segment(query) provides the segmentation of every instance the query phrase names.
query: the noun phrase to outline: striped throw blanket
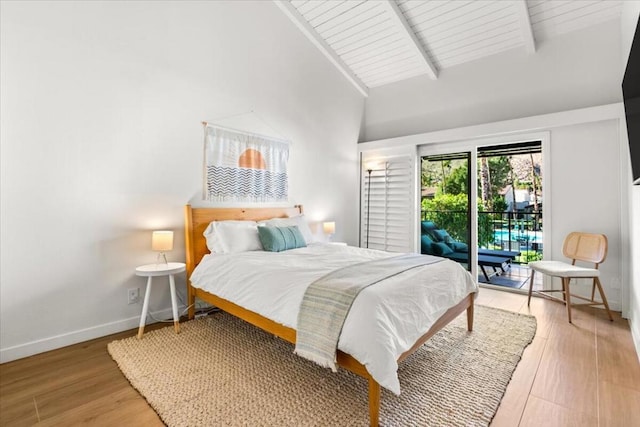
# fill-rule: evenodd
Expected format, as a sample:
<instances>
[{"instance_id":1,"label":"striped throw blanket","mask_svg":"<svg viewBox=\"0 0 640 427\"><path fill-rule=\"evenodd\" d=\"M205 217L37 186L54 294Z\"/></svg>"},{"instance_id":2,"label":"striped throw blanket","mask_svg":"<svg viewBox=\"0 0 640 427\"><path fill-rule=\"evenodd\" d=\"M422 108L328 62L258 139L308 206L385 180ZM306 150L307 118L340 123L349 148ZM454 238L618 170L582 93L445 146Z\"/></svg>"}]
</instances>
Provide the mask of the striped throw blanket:
<instances>
[{"instance_id":1,"label":"striped throw blanket","mask_svg":"<svg viewBox=\"0 0 640 427\"><path fill-rule=\"evenodd\" d=\"M444 259L425 255L405 254L403 255L360 263L336 270L322 277L309 285L304 295L298 315L295 354L315 362L324 367L331 368L334 372L337 370L336 361L337 346L343 325L354 300L361 290L369 286L413 268L442 261Z\"/></svg>"}]
</instances>

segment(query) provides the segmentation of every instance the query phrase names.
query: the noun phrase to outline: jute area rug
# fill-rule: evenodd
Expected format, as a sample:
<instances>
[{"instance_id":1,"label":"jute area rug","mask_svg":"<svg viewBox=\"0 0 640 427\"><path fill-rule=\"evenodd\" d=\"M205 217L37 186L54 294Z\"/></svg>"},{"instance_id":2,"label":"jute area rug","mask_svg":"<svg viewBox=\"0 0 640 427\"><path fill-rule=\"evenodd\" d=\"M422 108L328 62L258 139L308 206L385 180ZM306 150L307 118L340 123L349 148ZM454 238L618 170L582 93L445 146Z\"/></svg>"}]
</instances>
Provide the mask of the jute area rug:
<instances>
[{"instance_id":1,"label":"jute area rug","mask_svg":"<svg viewBox=\"0 0 640 427\"><path fill-rule=\"evenodd\" d=\"M172 326L146 333L141 341L133 337L109 343L108 351L132 385L141 393L168 426L368 426L367 381L342 369L333 373L293 354L292 345L227 314L221 312L181 324L181 334L175 334ZM461 315L400 365L401 396L382 390L380 423L386 426L482 426L490 424L525 347L532 341L537 326L534 317L476 305L473 333L466 332L466 314Z\"/></svg>"}]
</instances>

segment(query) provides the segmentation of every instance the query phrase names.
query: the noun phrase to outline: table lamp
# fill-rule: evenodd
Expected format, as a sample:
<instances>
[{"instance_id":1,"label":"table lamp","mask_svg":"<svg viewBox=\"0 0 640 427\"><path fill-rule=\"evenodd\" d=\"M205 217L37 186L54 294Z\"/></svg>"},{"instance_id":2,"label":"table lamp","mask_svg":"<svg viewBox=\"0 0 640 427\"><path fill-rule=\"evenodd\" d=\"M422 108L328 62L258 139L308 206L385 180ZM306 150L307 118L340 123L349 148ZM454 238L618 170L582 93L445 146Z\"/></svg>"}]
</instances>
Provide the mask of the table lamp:
<instances>
[{"instance_id":1,"label":"table lamp","mask_svg":"<svg viewBox=\"0 0 640 427\"><path fill-rule=\"evenodd\" d=\"M173 249L173 231L154 231L152 235L152 250L159 252L157 257L156 264L160 263L161 258L163 259L165 264L169 265L168 264L165 252Z\"/></svg>"},{"instance_id":2,"label":"table lamp","mask_svg":"<svg viewBox=\"0 0 640 427\"><path fill-rule=\"evenodd\" d=\"M323 230L324 234L328 235L328 240L331 240L331 236L336 233L335 232L335 222L331 221L332 222L324 222L323 225Z\"/></svg>"}]
</instances>

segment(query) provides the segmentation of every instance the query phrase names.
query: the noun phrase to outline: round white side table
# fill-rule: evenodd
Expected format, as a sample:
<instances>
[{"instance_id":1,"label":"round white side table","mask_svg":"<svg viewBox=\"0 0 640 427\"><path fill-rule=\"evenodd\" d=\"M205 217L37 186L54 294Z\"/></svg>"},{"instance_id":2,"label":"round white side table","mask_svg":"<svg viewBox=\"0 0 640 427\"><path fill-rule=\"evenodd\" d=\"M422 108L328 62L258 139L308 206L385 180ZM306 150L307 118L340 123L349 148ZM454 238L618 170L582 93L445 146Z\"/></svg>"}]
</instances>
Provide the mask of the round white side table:
<instances>
[{"instance_id":1,"label":"round white side table","mask_svg":"<svg viewBox=\"0 0 640 427\"><path fill-rule=\"evenodd\" d=\"M147 277L147 283L138 333L138 339L142 338L144 331L148 309L149 300L152 286L152 278L160 276L169 276L169 281L175 332L179 334L179 316L178 314L174 275L185 271L185 263L171 262L167 264L162 263L145 265L136 267L135 274L139 276Z\"/></svg>"}]
</instances>

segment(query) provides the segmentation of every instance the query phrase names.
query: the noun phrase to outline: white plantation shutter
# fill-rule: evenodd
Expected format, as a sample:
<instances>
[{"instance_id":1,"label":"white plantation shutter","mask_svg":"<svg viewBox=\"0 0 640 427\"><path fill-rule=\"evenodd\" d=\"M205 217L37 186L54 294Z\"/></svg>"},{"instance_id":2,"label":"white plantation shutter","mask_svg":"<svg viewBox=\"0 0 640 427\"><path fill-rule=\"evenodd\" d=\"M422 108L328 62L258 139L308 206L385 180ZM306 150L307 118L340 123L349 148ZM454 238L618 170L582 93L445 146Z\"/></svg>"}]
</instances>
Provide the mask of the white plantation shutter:
<instances>
[{"instance_id":1,"label":"white plantation shutter","mask_svg":"<svg viewBox=\"0 0 640 427\"><path fill-rule=\"evenodd\" d=\"M407 155L376 160L377 166L373 168L370 177L365 166L363 170L361 192L361 232L360 247L367 247L367 235L369 248L395 252L413 252L413 241L414 181L414 158Z\"/></svg>"}]
</instances>

